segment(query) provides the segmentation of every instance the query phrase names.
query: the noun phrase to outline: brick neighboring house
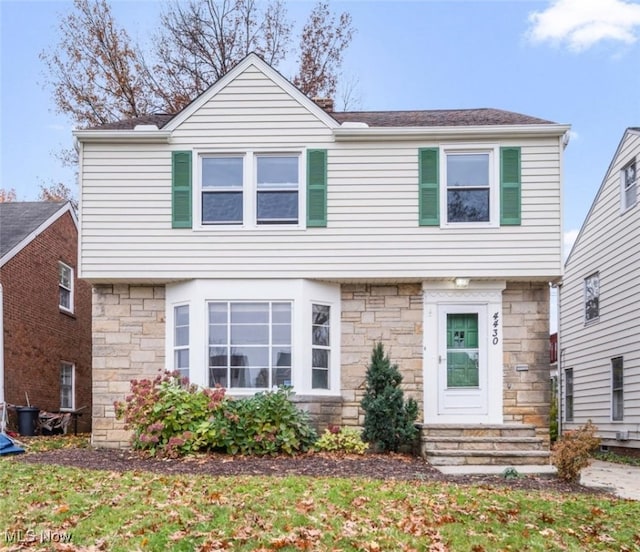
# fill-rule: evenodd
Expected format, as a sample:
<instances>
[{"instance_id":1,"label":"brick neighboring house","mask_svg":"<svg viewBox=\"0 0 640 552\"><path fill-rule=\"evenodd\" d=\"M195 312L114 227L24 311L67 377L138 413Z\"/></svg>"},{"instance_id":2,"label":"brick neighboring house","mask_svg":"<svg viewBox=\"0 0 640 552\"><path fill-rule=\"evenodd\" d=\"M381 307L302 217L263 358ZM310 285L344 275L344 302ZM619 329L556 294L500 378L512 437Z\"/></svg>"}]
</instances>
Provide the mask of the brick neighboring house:
<instances>
[{"instance_id":1,"label":"brick neighboring house","mask_svg":"<svg viewBox=\"0 0 640 552\"><path fill-rule=\"evenodd\" d=\"M233 396L246 396L282 383L294 386L296 401L309 410L320 427L329 423L357 426L364 422L360 402L373 346L380 340L403 374L405 391L420 402L421 452L435 463L547 463L549 454L549 282L558 282L562 274L561 186L563 153L569 126L497 109L375 112L336 112L311 100L253 53L178 114L145 117L74 132L79 144L81 193L80 274L93 284L93 364L94 398L93 443L105 447L127 447L130 434L115 417L113 402L127 396L130 379L155 376L161 369L179 370L200 386L224 385Z\"/></svg>"},{"instance_id":2,"label":"brick neighboring house","mask_svg":"<svg viewBox=\"0 0 640 552\"><path fill-rule=\"evenodd\" d=\"M78 221L70 203L40 202L12 202L0 204L0 338L0 401L12 405L25 405L27 393L31 405L50 412L79 411L83 414L78 419L78 431L89 431L91 427L92 407L91 384L91 285L77 278Z\"/></svg>"}]
</instances>

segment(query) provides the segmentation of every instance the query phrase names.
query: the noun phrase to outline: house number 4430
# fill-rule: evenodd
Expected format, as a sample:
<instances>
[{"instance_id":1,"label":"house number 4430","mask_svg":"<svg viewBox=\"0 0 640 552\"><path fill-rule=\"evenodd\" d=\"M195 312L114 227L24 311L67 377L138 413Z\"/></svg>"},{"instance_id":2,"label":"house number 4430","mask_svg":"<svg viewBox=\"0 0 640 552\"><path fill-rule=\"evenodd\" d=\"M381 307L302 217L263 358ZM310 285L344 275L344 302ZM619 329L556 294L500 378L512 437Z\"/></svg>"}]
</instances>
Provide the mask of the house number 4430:
<instances>
[{"instance_id":1,"label":"house number 4430","mask_svg":"<svg viewBox=\"0 0 640 552\"><path fill-rule=\"evenodd\" d=\"M492 317L493 321L492 322L492 344L496 346L499 342L498 334L499 324L499 313L495 312Z\"/></svg>"}]
</instances>

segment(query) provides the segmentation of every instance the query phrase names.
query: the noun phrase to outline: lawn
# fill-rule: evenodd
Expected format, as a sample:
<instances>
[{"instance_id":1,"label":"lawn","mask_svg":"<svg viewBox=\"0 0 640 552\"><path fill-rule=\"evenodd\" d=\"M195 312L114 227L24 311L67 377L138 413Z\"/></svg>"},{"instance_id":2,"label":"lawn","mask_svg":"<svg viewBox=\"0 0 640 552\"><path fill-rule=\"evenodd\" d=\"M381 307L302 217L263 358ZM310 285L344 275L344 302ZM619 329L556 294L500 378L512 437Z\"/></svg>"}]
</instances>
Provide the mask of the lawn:
<instances>
[{"instance_id":1,"label":"lawn","mask_svg":"<svg viewBox=\"0 0 640 552\"><path fill-rule=\"evenodd\" d=\"M640 503L596 495L510 490L504 487L468 486L432 482L379 480L356 478L170 476L138 471L124 473L22 463L17 456L0 458L0 549L137 551L141 550L354 550L371 551L388 550L483 551L506 550L640 550Z\"/></svg>"}]
</instances>

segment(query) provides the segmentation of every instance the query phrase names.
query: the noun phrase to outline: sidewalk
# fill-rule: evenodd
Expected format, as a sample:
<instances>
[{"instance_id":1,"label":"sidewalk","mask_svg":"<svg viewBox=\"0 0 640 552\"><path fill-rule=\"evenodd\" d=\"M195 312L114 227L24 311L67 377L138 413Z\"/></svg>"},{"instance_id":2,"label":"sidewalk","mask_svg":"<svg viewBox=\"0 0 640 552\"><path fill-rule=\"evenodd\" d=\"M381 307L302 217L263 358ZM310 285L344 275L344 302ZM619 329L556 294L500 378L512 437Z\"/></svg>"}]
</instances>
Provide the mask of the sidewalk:
<instances>
[{"instance_id":1,"label":"sidewalk","mask_svg":"<svg viewBox=\"0 0 640 552\"><path fill-rule=\"evenodd\" d=\"M634 466L594 460L591 465L581 471L580 483L585 486L603 488L609 489L620 497L635 500L640 500L640 466Z\"/></svg>"}]
</instances>

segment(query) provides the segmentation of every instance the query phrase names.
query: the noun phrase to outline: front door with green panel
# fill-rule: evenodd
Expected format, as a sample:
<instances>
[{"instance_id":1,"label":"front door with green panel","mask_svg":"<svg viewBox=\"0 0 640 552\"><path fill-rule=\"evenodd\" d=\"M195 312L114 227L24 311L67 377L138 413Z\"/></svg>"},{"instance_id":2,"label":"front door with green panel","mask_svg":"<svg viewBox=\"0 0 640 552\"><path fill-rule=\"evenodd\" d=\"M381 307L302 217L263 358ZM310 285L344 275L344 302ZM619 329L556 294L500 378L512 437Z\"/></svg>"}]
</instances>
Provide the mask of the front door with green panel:
<instances>
[{"instance_id":1,"label":"front door with green panel","mask_svg":"<svg viewBox=\"0 0 640 552\"><path fill-rule=\"evenodd\" d=\"M439 395L438 413L444 415L469 415L471 422L474 415L482 415L487 413L487 365L486 342L486 306L442 305L439 308L439 353L438 357L439 363L438 377Z\"/></svg>"}]
</instances>

